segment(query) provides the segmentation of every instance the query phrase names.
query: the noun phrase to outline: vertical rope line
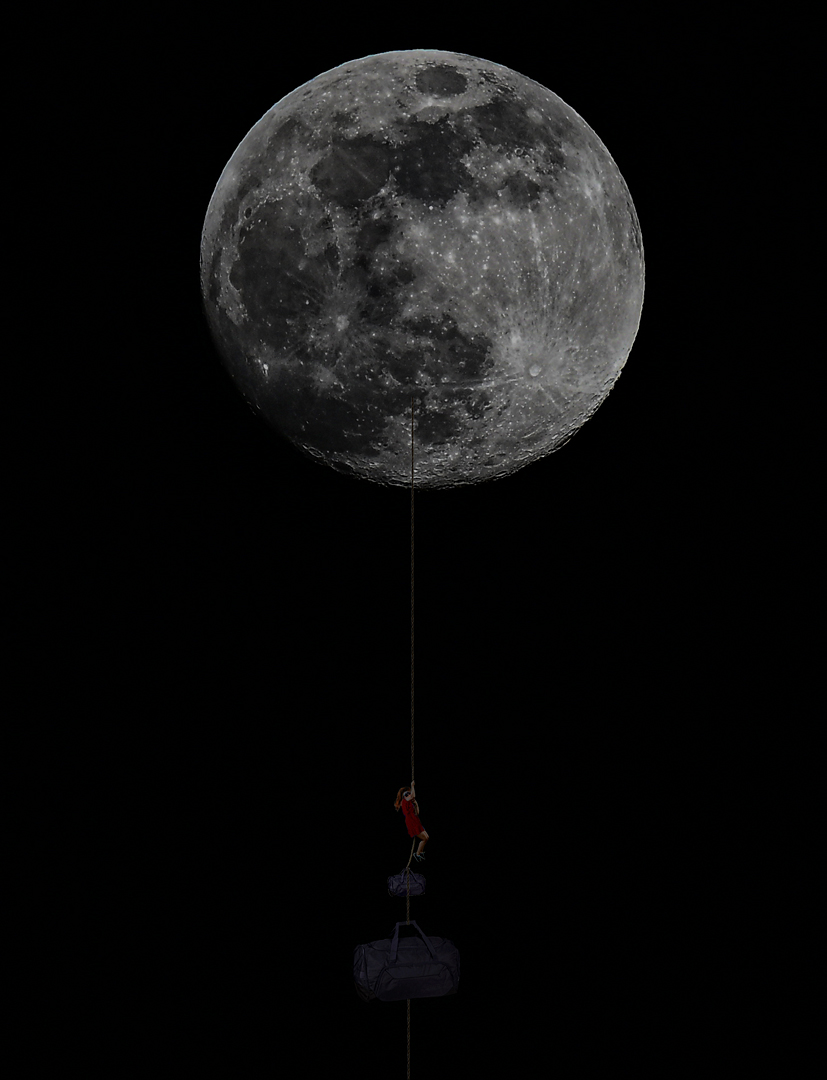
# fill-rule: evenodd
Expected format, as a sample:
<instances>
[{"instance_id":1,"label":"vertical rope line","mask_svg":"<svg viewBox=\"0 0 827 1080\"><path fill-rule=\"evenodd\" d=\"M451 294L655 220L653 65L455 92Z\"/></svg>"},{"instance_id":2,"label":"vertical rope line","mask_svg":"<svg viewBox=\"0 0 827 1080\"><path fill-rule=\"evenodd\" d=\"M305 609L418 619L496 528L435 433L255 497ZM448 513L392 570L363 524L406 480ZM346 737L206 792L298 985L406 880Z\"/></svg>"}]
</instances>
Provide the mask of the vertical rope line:
<instances>
[{"instance_id":1,"label":"vertical rope line","mask_svg":"<svg viewBox=\"0 0 827 1080\"><path fill-rule=\"evenodd\" d=\"M415 778L414 773L414 400L412 395L411 402L411 775L413 784Z\"/></svg>"},{"instance_id":2,"label":"vertical rope line","mask_svg":"<svg viewBox=\"0 0 827 1080\"><path fill-rule=\"evenodd\" d=\"M415 779L414 774L414 399L412 394L411 401L411 771L412 785ZM407 1023L407 1078L410 1080L410 999L406 1001ZM406 923L410 925L409 869L406 874L407 883L406 888Z\"/></svg>"}]
</instances>

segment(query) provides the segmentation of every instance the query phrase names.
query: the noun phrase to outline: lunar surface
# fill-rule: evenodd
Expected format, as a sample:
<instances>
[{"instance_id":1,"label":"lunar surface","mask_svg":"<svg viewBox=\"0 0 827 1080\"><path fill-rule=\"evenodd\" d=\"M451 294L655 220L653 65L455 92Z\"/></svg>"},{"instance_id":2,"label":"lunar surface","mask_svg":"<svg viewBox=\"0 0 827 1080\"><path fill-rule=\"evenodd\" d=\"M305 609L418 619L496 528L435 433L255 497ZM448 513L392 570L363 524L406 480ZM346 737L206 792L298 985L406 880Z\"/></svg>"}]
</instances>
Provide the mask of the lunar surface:
<instances>
[{"instance_id":1,"label":"lunar surface","mask_svg":"<svg viewBox=\"0 0 827 1080\"><path fill-rule=\"evenodd\" d=\"M298 448L339 471L385 484L411 484L412 409L416 487L447 487L505 476L561 447L605 399L630 353L640 320L644 289L644 260L639 222L627 186L605 146L578 114L550 90L507 68L465 54L416 50L371 55L327 71L283 98L261 118L238 146L218 181L207 211L201 242L201 283L206 315L220 355L248 403Z\"/></svg>"}]
</instances>

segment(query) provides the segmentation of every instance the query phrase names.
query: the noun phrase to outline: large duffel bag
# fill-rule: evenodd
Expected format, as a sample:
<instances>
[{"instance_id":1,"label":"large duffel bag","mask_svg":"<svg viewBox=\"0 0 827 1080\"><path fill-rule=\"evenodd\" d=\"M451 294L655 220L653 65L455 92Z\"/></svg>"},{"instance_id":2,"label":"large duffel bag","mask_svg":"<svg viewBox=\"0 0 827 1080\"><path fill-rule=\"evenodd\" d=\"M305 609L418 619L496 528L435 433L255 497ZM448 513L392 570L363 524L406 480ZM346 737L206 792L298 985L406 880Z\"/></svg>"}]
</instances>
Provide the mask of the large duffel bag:
<instances>
[{"instance_id":1,"label":"large duffel bag","mask_svg":"<svg viewBox=\"0 0 827 1080\"><path fill-rule=\"evenodd\" d=\"M415 928L419 936L399 938L399 928L409 924L397 921L392 937L357 946L354 952L354 979L357 992L364 1001L374 1000L389 1001L446 996L457 992L460 973L459 951L450 940L439 937L427 937L413 919L409 925Z\"/></svg>"},{"instance_id":2,"label":"large duffel bag","mask_svg":"<svg viewBox=\"0 0 827 1080\"><path fill-rule=\"evenodd\" d=\"M425 880L424 876L415 873L408 868L405 868L400 873L388 877L388 892L391 896L422 895L425 890ZM406 877L410 876L409 893Z\"/></svg>"}]
</instances>

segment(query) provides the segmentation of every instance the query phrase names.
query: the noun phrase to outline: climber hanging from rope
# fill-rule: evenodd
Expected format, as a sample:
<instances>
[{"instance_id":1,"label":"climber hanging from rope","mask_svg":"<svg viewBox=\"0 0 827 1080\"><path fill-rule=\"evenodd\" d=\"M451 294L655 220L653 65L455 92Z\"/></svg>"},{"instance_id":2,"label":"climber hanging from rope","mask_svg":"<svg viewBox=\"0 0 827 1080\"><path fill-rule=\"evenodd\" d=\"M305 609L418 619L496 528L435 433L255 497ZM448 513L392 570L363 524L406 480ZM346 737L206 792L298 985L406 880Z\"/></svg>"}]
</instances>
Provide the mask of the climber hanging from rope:
<instances>
[{"instance_id":1,"label":"climber hanging from rope","mask_svg":"<svg viewBox=\"0 0 827 1080\"><path fill-rule=\"evenodd\" d=\"M419 805L415 797L415 786L412 780L409 788L399 788L394 805L396 810L402 809L405 816L407 829L409 836L419 838L421 842L414 857L419 861L423 861L425 857L422 853L430 834L425 831L419 818Z\"/></svg>"}]
</instances>

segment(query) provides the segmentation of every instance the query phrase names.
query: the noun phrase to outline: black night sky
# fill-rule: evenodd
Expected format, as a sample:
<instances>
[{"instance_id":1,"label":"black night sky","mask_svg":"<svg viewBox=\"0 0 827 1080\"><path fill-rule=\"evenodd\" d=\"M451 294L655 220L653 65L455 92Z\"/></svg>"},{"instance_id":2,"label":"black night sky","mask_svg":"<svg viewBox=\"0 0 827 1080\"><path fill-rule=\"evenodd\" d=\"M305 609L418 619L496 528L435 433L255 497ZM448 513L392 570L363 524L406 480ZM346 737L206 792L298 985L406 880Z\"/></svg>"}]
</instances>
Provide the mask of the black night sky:
<instances>
[{"instance_id":1,"label":"black night sky","mask_svg":"<svg viewBox=\"0 0 827 1080\"><path fill-rule=\"evenodd\" d=\"M455 998L412 1002L412 1076L527 1075L540 1052L550 1070L649 1062L656 1075L675 1075L674 1060L703 1063L717 1039L727 1039L789 945L771 934L775 916L804 885L799 834L780 821L793 761L790 734L757 720L755 702L776 716L790 695L760 656L759 577L765 602L775 604L779 578L762 570L784 527L760 505L782 482L766 461L758 477L748 451L710 400L710 373L727 359L728 330L712 334L698 298L699 212L667 177L683 159L683 133L663 123L668 56L613 67L617 32L633 52L641 31L603 28L598 51L528 51L515 34L327 34L325 44L248 41L241 51L215 26L196 35L179 66L165 51L141 152L148 203L167 208L148 222L143 277L128 302L136 344L107 417L113 433L96 466L100 495L91 605L99 614L89 661L96 673L86 734L113 809L100 934L119 943L118 963L105 961L131 1044L153 1063L171 1038L176 1073L263 1077L298 1049L308 1061L300 1076L357 1069L367 1079L405 1074L405 1007L357 999L351 977L353 948L391 933L406 904L387 895L387 876L404 868L411 847L393 796L411 778L410 493L343 476L300 455L252 414L222 368L200 306L199 243L204 214L221 171L243 136L278 99L324 70L368 53L424 46L480 55L544 83L578 111L606 144L630 188L641 223L647 274L642 321L629 361L606 402L565 447L505 480L415 496L415 777L428 843L425 896L411 903L424 932L450 938L461 949L462 979ZM754 521L761 545L744 544L744 517ZM748 945L757 934L769 945L759 965Z\"/></svg>"}]
</instances>

